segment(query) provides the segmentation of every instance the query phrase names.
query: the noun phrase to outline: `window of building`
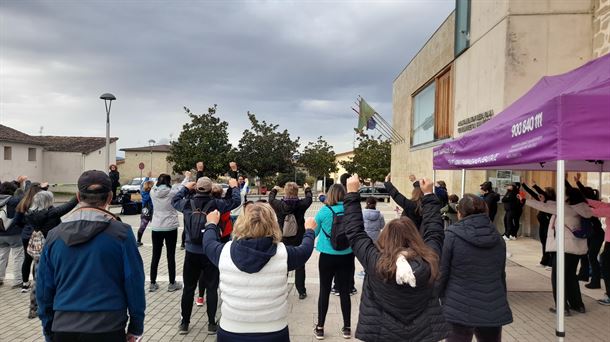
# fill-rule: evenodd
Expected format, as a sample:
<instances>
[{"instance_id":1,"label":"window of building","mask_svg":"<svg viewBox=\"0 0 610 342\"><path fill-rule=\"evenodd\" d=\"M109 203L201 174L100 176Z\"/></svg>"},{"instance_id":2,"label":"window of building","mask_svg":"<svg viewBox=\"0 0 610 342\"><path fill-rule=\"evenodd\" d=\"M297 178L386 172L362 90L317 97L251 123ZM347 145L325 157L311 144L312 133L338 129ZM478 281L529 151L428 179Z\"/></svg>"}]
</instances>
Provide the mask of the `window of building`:
<instances>
[{"instance_id":1,"label":"window of building","mask_svg":"<svg viewBox=\"0 0 610 342\"><path fill-rule=\"evenodd\" d=\"M451 76L451 67L444 70L419 92L413 96L413 110L411 140L411 145L416 146L451 137L453 129L453 88Z\"/></svg>"},{"instance_id":2,"label":"window of building","mask_svg":"<svg viewBox=\"0 0 610 342\"><path fill-rule=\"evenodd\" d=\"M455 21L455 36L454 53L456 57L468 48L470 43L470 10L471 0L456 0Z\"/></svg>"},{"instance_id":3,"label":"window of building","mask_svg":"<svg viewBox=\"0 0 610 342\"><path fill-rule=\"evenodd\" d=\"M4 146L4 160L12 160L12 147L10 146Z\"/></svg>"},{"instance_id":4,"label":"window of building","mask_svg":"<svg viewBox=\"0 0 610 342\"><path fill-rule=\"evenodd\" d=\"M36 148L28 148L28 161L36 161Z\"/></svg>"}]
</instances>

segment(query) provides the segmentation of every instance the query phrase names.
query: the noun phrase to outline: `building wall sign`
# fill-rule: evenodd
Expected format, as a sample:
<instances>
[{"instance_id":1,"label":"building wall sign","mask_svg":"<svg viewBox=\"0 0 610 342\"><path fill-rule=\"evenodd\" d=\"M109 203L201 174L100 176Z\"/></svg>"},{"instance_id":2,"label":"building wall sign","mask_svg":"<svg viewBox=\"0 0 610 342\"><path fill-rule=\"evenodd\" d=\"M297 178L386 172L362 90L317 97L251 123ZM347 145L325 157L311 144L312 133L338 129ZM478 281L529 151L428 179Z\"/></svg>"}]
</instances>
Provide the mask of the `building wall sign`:
<instances>
[{"instance_id":1,"label":"building wall sign","mask_svg":"<svg viewBox=\"0 0 610 342\"><path fill-rule=\"evenodd\" d=\"M469 131L478 127L493 117L494 111L489 109L488 111L469 117L458 122L458 133L463 133Z\"/></svg>"}]
</instances>

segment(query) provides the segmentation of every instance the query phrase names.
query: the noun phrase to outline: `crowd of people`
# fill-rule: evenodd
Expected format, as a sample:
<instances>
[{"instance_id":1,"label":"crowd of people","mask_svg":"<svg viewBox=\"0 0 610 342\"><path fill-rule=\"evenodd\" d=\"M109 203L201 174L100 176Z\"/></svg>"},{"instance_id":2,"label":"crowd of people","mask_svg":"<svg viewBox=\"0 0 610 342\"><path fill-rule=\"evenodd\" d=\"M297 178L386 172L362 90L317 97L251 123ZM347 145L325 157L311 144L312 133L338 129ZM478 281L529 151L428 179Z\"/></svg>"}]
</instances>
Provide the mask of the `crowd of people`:
<instances>
[{"instance_id":1,"label":"crowd of people","mask_svg":"<svg viewBox=\"0 0 610 342\"><path fill-rule=\"evenodd\" d=\"M293 271L299 300L307 298L305 265L315 248L318 252L319 287L314 338L322 340L329 329L339 331L344 338L352 338L351 296L355 294L356 258L362 266L363 283L356 337L364 341L471 341L474 335L479 341L502 341L502 327L514 321L507 297L506 272L506 243L517 237L524 205L537 210L542 248L541 266L551 267L554 298L556 293L555 190L515 183L508 186L501 200L489 181L482 184L480 194L466 194L461 198L448 192L445 182L410 176L411 196L407 199L392 183L389 174L384 183L389 195L402 209L402 216L386 223L373 198L368 198L363 210L359 190L362 180L356 175L345 175L318 197L324 204L313 217L305 218L314 198L310 186L305 184L302 198L294 181L272 189L267 200L248 201L248 179L232 161L227 172L228 190L204 175L204 162L196 163L196 172L187 171L179 182L167 174L160 174L153 183L150 172L141 184L142 208L137 238L130 227L107 209L116 198L118 171L86 171L79 177L77 196L57 207L46 183L32 182L23 176L14 181L0 182L0 209L4 210L0 232L0 286L3 282L10 253L16 273L14 286L31 295L28 318L40 317L45 338L50 341L139 341L143 335L146 306L144 265L139 250L147 228L150 232L152 247L148 289L151 294L161 289L157 279L159 263L165 247L169 279L167 292L181 291L179 334L189 334L193 305L207 306L208 334L217 334L218 341L289 341L288 312L288 273ZM578 280L591 280L585 287L600 288L602 276L608 293L610 284L610 230L603 231L599 217L610 217L610 205L599 200L599 192L582 184L578 174L575 188L566 183L566 313L585 311ZM342 319L341 327L328 327L326 321L331 293L339 296ZM183 283L176 280L176 252L180 222L178 212L183 213ZM505 206L505 232L502 236L494 224L498 202ZM605 239L601 266L597 257ZM607 297L598 303L610 305Z\"/></svg>"}]
</instances>

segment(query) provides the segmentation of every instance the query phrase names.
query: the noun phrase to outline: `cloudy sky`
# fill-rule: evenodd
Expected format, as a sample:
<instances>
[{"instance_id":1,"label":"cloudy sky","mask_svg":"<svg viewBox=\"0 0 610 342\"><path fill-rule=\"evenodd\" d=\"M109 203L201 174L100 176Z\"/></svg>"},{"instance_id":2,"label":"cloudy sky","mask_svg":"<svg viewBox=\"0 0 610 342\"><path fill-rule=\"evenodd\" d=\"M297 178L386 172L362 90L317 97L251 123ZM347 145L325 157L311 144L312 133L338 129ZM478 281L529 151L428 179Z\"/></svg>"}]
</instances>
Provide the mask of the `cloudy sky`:
<instances>
[{"instance_id":1,"label":"cloudy sky","mask_svg":"<svg viewBox=\"0 0 610 342\"><path fill-rule=\"evenodd\" d=\"M230 141L236 143L244 129L250 127L245 113L252 110L259 118L278 124L306 142L322 135L340 152L351 149L356 118L350 107L358 95L364 96L387 120L391 122L392 81L453 9L455 0L391 1L147 1L142 0L60 1L0 0L0 123L30 134L37 134L42 126L45 135L105 136L105 110L100 95L109 91L118 97L111 110L111 135L120 137L119 148L147 145L149 138L166 143L171 136L176 138L187 119L182 108L186 106L196 113L205 112L211 104L218 104L219 116L230 123Z\"/></svg>"}]
</instances>

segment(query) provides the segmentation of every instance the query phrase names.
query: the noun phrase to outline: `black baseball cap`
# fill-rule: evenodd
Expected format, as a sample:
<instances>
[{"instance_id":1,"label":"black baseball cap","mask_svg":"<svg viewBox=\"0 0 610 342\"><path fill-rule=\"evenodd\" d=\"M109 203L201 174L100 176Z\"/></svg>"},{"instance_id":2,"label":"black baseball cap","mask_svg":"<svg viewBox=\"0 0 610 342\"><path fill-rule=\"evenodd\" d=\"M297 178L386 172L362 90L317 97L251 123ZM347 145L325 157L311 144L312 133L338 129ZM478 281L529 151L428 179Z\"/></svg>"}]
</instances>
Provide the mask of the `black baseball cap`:
<instances>
[{"instance_id":1,"label":"black baseball cap","mask_svg":"<svg viewBox=\"0 0 610 342\"><path fill-rule=\"evenodd\" d=\"M79 192L84 193L107 193L112 191L111 181L108 175L104 172L97 170L89 170L82 173L78 180L77 184Z\"/></svg>"}]
</instances>

